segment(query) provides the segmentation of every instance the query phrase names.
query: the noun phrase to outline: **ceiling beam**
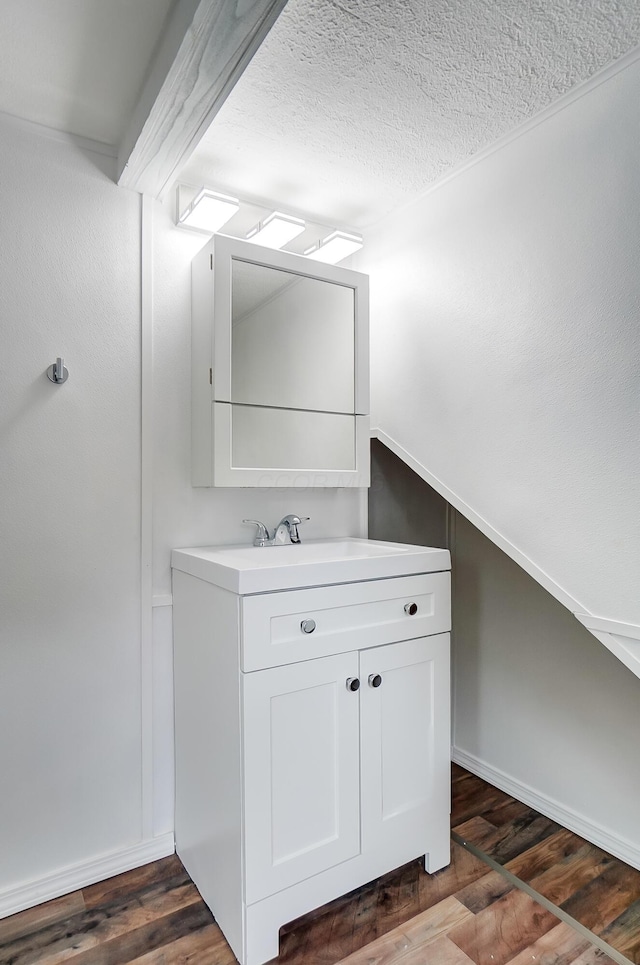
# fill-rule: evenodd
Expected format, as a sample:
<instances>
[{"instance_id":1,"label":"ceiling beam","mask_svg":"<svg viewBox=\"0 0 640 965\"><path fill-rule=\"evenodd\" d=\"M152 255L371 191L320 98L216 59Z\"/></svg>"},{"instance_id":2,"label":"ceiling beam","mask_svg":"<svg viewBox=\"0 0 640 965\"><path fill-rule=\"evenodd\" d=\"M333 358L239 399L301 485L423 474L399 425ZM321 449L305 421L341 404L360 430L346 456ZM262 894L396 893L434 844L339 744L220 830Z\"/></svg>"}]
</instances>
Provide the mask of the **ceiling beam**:
<instances>
[{"instance_id":1,"label":"ceiling beam","mask_svg":"<svg viewBox=\"0 0 640 965\"><path fill-rule=\"evenodd\" d=\"M192 153L288 0L177 0L174 4L118 155L117 181L119 185L160 198L165 194Z\"/></svg>"}]
</instances>

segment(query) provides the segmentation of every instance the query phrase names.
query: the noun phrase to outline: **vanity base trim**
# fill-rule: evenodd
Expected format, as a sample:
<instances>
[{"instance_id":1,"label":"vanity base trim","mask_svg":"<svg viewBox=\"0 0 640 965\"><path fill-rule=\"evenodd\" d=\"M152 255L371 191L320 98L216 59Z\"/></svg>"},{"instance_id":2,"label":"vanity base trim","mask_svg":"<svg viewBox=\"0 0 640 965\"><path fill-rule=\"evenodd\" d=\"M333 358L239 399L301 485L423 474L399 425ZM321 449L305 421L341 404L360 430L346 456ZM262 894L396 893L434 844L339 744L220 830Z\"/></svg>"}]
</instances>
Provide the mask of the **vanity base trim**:
<instances>
[{"instance_id":1,"label":"vanity base trim","mask_svg":"<svg viewBox=\"0 0 640 965\"><path fill-rule=\"evenodd\" d=\"M360 855L282 891L249 905L242 904L242 948L227 937L235 931L236 922L227 923L212 905L212 911L235 955L243 965L262 965L279 955L279 931L282 926L306 913L323 905L419 857L425 856L425 872L432 874L450 863L450 840L449 817L448 813L437 828L432 822L429 839L425 841L425 850L416 854L415 848L409 848L402 853L394 842L387 853L371 855ZM177 851L191 876L188 856L183 857Z\"/></svg>"},{"instance_id":2,"label":"vanity base trim","mask_svg":"<svg viewBox=\"0 0 640 965\"><path fill-rule=\"evenodd\" d=\"M283 925L320 906L422 855L412 851L403 856L395 850L393 857L382 860L376 855L375 860L363 855L245 908L245 928L246 956L240 960L246 965L262 965L279 954L279 930ZM448 815L442 838L438 841L432 837L430 842L431 852L438 859L430 860L430 851L426 852L425 864L429 866L431 873L447 865L450 860L449 847L450 837Z\"/></svg>"}]
</instances>

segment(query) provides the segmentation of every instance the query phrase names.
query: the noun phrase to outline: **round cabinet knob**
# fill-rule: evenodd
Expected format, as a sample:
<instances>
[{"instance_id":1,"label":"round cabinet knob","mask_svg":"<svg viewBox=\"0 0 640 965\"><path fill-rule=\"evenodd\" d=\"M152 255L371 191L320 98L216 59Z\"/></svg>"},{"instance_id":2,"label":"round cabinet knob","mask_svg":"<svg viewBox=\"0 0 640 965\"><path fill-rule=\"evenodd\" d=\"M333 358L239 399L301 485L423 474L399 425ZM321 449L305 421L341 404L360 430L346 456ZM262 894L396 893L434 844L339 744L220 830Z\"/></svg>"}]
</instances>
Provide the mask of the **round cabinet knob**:
<instances>
[{"instance_id":1,"label":"round cabinet knob","mask_svg":"<svg viewBox=\"0 0 640 965\"><path fill-rule=\"evenodd\" d=\"M349 691L354 692L358 690L360 686L360 682L358 678L349 677L346 682L346 686Z\"/></svg>"},{"instance_id":2,"label":"round cabinet knob","mask_svg":"<svg viewBox=\"0 0 640 965\"><path fill-rule=\"evenodd\" d=\"M379 674L369 674L368 681L369 685L373 688L377 688L381 685L382 681L382 676Z\"/></svg>"},{"instance_id":3,"label":"round cabinet knob","mask_svg":"<svg viewBox=\"0 0 640 965\"><path fill-rule=\"evenodd\" d=\"M416 614L418 610L418 606L415 602L411 602L404 605L404 610L408 615L412 616Z\"/></svg>"},{"instance_id":4,"label":"round cabinet knob","mask_svg":"<svg viewBox=\"0 0 640 965\"><path fill-rule=\"evenodd\" d=\"M302 631L307 634L313 633L316 628L316 622L312 619L306 619L301 622L300 626Z\"/></svg>"}]
</instances>

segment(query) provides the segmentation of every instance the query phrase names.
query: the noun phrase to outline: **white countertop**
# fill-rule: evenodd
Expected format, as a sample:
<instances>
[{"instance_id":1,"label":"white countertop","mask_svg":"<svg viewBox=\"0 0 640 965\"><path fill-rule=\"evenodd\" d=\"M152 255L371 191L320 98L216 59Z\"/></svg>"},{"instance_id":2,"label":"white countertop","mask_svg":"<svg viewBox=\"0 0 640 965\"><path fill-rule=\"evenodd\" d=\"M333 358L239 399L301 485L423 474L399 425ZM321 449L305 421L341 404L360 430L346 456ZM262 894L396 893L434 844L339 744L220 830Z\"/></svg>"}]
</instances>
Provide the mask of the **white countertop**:
<instances>
[{"instance_id":1,"label":"white countertop","mask_svg":"<svg viewBox=\"0 0 640 965\"><path fill-rule=\"evenodd\" d=\"M395 577L450 569L450 553L446 549L364 539L340 538L280 546L256 547L243 545L194 547L172 550L171 567L241 595Z\"/></svg>"}]
</instances>

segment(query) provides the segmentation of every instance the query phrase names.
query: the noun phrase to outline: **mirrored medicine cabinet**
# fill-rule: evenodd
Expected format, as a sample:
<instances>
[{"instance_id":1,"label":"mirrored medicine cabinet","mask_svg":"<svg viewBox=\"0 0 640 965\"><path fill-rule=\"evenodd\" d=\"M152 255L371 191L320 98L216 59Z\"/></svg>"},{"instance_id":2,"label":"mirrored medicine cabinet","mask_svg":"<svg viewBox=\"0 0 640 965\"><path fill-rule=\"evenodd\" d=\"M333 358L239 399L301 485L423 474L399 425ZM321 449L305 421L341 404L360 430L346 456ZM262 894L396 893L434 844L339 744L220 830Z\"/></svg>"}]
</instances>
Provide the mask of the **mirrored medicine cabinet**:
<instances>
[{"instance_id":1,"label":"mirrored medicine cabinet","mask_svg":"<svg viewBox=\"0 0 640 965\"><path fill-rule=\"evenodd\" d=\"M273 487L340 487L369 485L369 423L368 278L364 274L217 234L195 257L192 266L192 482L194 486Z\"/></svg>"}]
</instances>

